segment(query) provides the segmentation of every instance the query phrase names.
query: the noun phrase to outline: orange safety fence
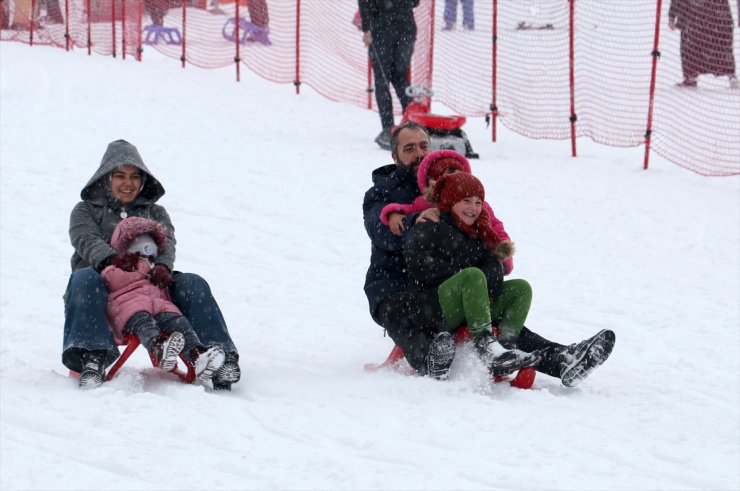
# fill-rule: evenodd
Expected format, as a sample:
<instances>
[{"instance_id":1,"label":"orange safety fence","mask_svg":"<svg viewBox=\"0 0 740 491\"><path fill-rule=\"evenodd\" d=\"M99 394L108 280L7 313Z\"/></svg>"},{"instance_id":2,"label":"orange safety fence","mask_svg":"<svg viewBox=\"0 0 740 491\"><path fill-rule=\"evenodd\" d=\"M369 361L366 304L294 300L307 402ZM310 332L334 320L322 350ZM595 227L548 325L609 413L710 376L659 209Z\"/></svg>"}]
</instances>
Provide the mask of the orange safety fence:
<instances>
[{"instance_id":1,"label":"orange safety fence","mask_svg":"<svg viewBox=\"0 0 740 491\"><path fill-rule=\"evenodd\" d=\"M445 0L421 0L415 11L418 33L410 75L412 83L433 89L434 99L461 115L491 117L491 138L495 141L498 123L526 137L571 140L571 154L577 155L577 137L587 137L601 144L623 147L645 146L645 169L651 151L698 174L716 176L740 174L740 90L737 86L735 61L740 57L738 0L634 0L626 3L589 0L474 1L474 30L462 26L462 11L453 29L445 29ZM0 40L56 46L145 61L147 50L154 49L183 63L207 69L235 65L237 80L242 66L270 81L295 84L297 93L304 83L328 99L374 109L373 80L361 34L352 22L358 7L354 0L189 0L2 0ZM396 114L400 114L400 104L395 100Z\"/></svg>"}]
</instances>

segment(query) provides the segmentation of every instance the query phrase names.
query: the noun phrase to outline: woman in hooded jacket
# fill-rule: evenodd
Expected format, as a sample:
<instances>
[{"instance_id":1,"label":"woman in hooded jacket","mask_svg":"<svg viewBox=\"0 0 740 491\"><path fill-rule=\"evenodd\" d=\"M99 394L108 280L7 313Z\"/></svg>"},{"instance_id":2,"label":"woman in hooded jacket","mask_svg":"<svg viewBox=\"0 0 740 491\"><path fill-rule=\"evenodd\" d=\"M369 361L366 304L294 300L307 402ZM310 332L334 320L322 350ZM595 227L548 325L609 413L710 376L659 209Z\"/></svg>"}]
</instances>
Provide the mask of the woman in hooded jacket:
<instances>
[{"instance_id":1,"label":"woman in hooded jacket","mask_svg":"<svg viewBox=\"0 0 740 491\"><path fill-rule=\"evenodd\" d=\"M117 140L109 144L98 168L81 191L81 200L71 211L69 233L74 252L71 259L72 271L64 297L65 315L62 362L70 370L81 373L92 371L104 376L105 368L118 358L119 351L106 319L107 290L99 272L114 262L119 255L110 242L115 229L122 220L130 216L152 219L162 225L166 233L166 244L158 255L149 277L150 282L158 286L168 288L173 302L190 322L204 345L220 346L226 354L223 366L213 375L212 382L215 389L228 389L240 379L239 355L228 331L224 318L207 282L199 275L174 271L176 242L173 225L165 208L156 202L165 194L164 187L148 169L135 146L124 140Z\"/></svg>"}]
</instances>

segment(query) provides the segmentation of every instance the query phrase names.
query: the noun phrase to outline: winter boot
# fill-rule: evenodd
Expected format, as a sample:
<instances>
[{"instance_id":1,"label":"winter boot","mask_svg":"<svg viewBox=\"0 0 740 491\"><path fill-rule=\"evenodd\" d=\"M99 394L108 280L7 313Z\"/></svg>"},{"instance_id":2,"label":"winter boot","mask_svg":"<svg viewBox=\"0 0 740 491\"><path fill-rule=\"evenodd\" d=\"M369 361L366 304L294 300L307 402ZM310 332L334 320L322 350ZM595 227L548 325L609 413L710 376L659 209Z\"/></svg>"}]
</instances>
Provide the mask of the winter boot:
<instances>
[{"instance_id":1,"label":"winter boot","mask_svg":"<svg viewBox=\"0 0 740 491\"><path fill-rule=\"evenodd\" d=\"M455 355L455 345L452 335L448 332L441 332L436 335L431 344L426 357L427 373L430 376L438 380L447 380L449 376L449 371Z\"/></svg>"},{"instance_id":2,"label":"winter boot","mask_svg":"<svg viewBox=\"0 0 740 491\"><path fill-rule=\"evenodd\" d=\"M238 363L238 355L234 352L227 352L225 355L225 360L221 368L216 371L212 378L213 388L216 390L231 390L231 385L239 381L241 373Z\"/></svg>"},{"instance_id":3,"label":"winter boot","mask_svg":"<svg viewBox=\"0 0 740 491\"><path fill-rule=\"evenodd\" d=\"M498 377L510 374L522 368L536 365L541 356L538 350L531 353L527 353L517 349L508 350L501 345L493 334L489 332L485 332L475 340L475 346L478 354L493 376Z\"/></svg>"},{"instance_id":4,"label":"winter boot","mask_svg":"<svg viewBox=\"0 0 740 491\"><path fill-rule=\"evenodd\" d=\"M198 346L191 351L190 359L194 366L196 375L201 381L209 381L219 369L224 365L225 359L225 352L219 347L212 347L208 348L204 346Z\"/></svg>"},{"instance_id":5,"label":"winter boot","mask_svg":"<svg viewBox=\"0 0 740 491\"><path fill-rule=\"evenodd\" d=\"M158 366L164 371L170 372L176 367L178 358L184 346L185 340L183 334L179 332L173 332L165 339L160 338L154 342L150 350L156 361Z\"/></svg>"},{"instance_id":6,"label":"winter boot","mask_svg":"<svg viewBox=\"0 0 740 491\"><path fill-rule=\"evenodd\" d=\"M391 140L390 129L383 129L378 135L375 139L375 142L384 150L391 150Z\"/></svg>"},{"instance_id":7,"label":"winter boot","mask_svg":"<svg viewBox=\"0 0 740 491\"><path fill-rule=\"evenodd\" d=\"M79 385L80 389L90 389L95 388L101 385L105 379L105 351L85 351L82 355L83 370L80 372Z\"/></svg>"},{"instance_id":8,"label":"winter boot","mask_svg":"<svg viewBox=\"0 0 740 491\"><path fill-rule=\"evenodd\" d=\"M602 330L594 336L578 343L573 344L564 348L560 354L561 371L560 376L563 385L567 387L575 387L585 379L609 357L615 343L615 333L610 330Z\"/></svg>"}]
</instances>

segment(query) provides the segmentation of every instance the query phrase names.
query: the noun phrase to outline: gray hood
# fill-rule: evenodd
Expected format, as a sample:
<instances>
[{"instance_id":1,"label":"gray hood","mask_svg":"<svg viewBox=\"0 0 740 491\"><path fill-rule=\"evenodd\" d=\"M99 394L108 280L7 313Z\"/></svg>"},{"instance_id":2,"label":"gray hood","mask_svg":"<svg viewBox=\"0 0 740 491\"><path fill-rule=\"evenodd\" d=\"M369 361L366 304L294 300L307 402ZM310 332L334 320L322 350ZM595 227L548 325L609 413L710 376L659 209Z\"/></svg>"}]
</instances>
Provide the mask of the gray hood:
<instances>
[{"instance_id":1,"label":"gray hood","mask_svg":"<svg viewBox=\"0 0 740 491\"><path fill-rule=\"evenodd\" d=\"M165 194L164 188L148 169L135 146L122 139L109 144L98 169L83 188L80 195L83 201L88 201L103 204L112 199L110 188L110 175L112 171L126 164L135 166L144 173L144 184L141 192L133 204L143 204L154 203Z\"/></svg>"}]
</instances>

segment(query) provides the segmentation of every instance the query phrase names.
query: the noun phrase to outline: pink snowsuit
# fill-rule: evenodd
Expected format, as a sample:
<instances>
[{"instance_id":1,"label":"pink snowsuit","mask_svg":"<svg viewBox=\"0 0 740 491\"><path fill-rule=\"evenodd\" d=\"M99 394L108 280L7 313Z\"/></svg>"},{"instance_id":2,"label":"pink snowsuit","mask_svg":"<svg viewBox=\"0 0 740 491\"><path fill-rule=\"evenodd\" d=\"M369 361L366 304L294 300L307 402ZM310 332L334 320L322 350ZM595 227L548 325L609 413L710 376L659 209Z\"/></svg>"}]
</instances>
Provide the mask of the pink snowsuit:
<instances>
[{"instance_id":1,"label":"pink snowsuit","mask_svg":"<svg viewBox=\"0 0 740 491\"><path fill-rule=\"evenodd\" d=\"M109 293L106 314L110 325L113 329L114 338L120 345L123 337L123 329L130 318L137 312L147 312L154 316L165 311L183 315L171 300L168 289L159 287L149 282L149 274L153 266L145 257L140 258L135 271L131 272L125 271L113 266L106 267L101 274L108 288ZM148 234L153 237L159 250L164 250L166 239L166 233L163 227L155 221L139 217L130 217L119 223L112 236L111 246L120 253L125 253L132 241L141 234Z\"/></svg>"},{"instance_id":2,"label":"pink snowsuit","mask_svg":"<svg viewBox=\"0 0 740 491\"><path fill-rule=\"evenodd\" d=\"M406 204L392 203L387 205L382 209L380 217L381 221L385 226L389 225L389 218L392 213L400 213L407 215L424 211L433 206L424 197L428 187L428 173L431 166L435 161L444 158L453 158L459 161L464 166L464 172L471 173L471 169L470 164L467 158L461 154L452 150L437 150L427 155L420 164L417 174L417 183L422 195L415 198L411 204ZM492 209L488 203L484 200L483 207L489 215L492 229L502 240L511 240L504 228L504 224L495 216ZM514 265L512 256L502 262L504 269L504 274L508 275L512 272Z\"/></svg>"}]
</instances>

